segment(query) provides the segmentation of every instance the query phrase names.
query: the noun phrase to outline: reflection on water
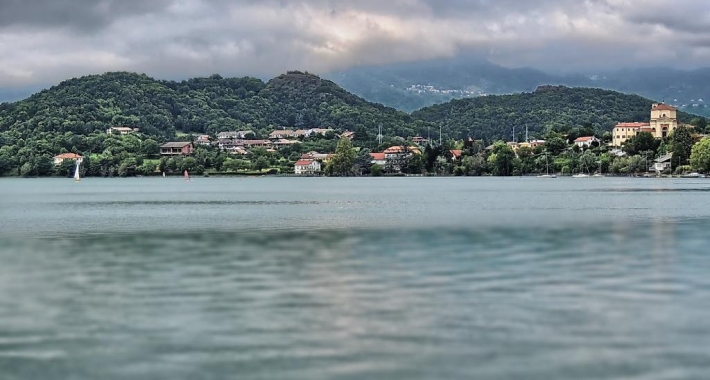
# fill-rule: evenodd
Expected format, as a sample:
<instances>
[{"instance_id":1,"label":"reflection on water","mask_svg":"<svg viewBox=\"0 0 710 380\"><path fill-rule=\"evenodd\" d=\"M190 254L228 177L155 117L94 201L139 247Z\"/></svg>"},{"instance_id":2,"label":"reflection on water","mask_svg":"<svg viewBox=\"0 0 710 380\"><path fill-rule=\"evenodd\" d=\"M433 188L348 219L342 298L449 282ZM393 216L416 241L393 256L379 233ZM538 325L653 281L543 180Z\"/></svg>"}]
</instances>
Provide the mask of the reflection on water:
<instances>
[{"instance_id":1,"label":"reflection on water","mask_svg":"<svg viewBox=\"0 0 710 380\"><path fill-rule=\"evenodd\" d=\"M238 186L249 181L211 181L202 183L197 179L188 188L147 181L81 183L82 187L43 186L43 182L0 182L0 379L406 379L705 379L710 371L710 256L707 252L710 209L701 191L641 191L646 181L554 182L492 180L474 181L297 181L274 187L272 182L253 182L249 189ZM664 183L657 188L684 188L687 184Z\"/></svg>"},{"instance_id":2,"label":"reflection on water","mask_svg":"<svg viewBox=\"0 0 710 380\"><path fill-rule=\"evenodd\" d=\"M657 223L645 225L612 225L589 230L562 229L414 230L355 231L329 230L270 233L123 234L56 239L6 240L0 255L0 370L7 379L61 378L92 379L150 378L341 379L522 378L530 379L703 378L710 370L710 354L706 348L710 335L706 240L707 223Z\"/></svg>"}]
</instances>

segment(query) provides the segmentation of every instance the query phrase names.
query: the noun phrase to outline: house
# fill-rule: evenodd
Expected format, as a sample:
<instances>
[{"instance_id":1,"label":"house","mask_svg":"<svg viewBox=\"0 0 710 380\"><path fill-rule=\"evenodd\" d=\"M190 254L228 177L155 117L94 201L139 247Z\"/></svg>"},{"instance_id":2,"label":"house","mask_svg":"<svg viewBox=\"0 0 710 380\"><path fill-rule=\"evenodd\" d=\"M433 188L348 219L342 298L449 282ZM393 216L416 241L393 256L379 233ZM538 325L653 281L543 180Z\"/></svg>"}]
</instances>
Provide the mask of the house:
<instances>
[{"instance_id":1,"label":"house","mask_svg":"<svg viewBox=\"0 0 710 380\"><path fill-rule=\"evenodd\" d=\"M139 128L119 127L111 127L106 130L106 133L110 135L126 135L139 132Z\"/></svg>"},{"instance_id":2,"label":"house","mask_svg":"<svg viewBox=\"0 0 710 380\"><path fill-rule=\"evenodd\" d=\"M581 137L577 138L574 142L574 144L580 148L590 148L595 143L599 144L600 140L593 136L587 136L585 137Z\"/></svg>"},{"instance_id":3,"label":"house","mask_svg":"<svg viewBox=\"0 0 710 380\"><path fill-rule=\"evenodd\" d=\"M317 160L307 159L302 159L297 161L295 165L295 175L311 175L316 174L321 172L321 164Z\"/></svg>"},{"instance_id":4,"label":"house","mask_svg":"<svg viewBox=\"0 0 710 380\"><path fill-rule=\"evenodd\" d=\"M201 135L196 138L195 143L198 145L208 146L211 145L211 140L209 135Z\"/></svg>"},{"instance_id":5,"label":"house","mask_svg":"<svg viewBox=\"0 0 710 380\"><path fill-rule=\"evenodd\" d=\"M270 133L269 135L269 139L271 140L286 139L293 138L297 138L298 136L295 131L286 129L282 129L280 130L276 130Z\"/></svg>"},{"instance_id":6,"label":"house","mask_svg":"<svg viewBox=\"0 0 710 380\"><path fill-rule=\"evenodd\" d=\"M322 154L315 151L311 151L311 152L306 153L301 156L302 159L310 159L322 161L327 161L335 155L329 154Z\"/></svg>"},{"instance_id":7,"label":"house","mask_svg":"<svg viewBox=\"0 0 710 380\"><path fill-rule=\"evenodd\" d=\"M81 164L83 161L83 157L77 154L73 153L63 153L65 154L61 154L54 157L54 165L57 166L61 164L65 161L72 161L77 162Z\"/></svg>"},{"instance_id":8,"label":"house","mask_svg":"<svg viewBox=\"0 0 710 380\"><path fill-rule=\"evenodd\" d=\"M420 148L413 146L394 146L389 148L384 151L386 163L386 167L391 171L399 172L403 166L407 163L408 159L415 154L421 154Z\"/></svg>"},{"instance_id":9,"label":"house","mask_svg":"<svg viewBox=\"0 0 710 380\"><path fill-rule=\"evenodd\" d=\"M217 138L220 139L245 139L250 135L254 135L254 132L250 130L244 130L246 131L226 132L221 132L217 134Z\"/></svg>"},{"instance_id":10,"label":"house","mask_svg":"<svg viewBox=\"0 0 710 380\"><path fill-rule=\"evenodd\" d=\"M426 145L429 141L429 140L420 136L414 136L416 137L412 138L412 142L419 145Z\"/></svg>"},{"instance_id":11,"label":"house","mask_svg":"<svg viewBox=\"0 0 710 380\"><path fill-rule=\"evenodd\" d=\"M653 171L657 173L661 173L667 169L670 169L672 165L672 160L673 154L671 153L660 157L654 161L654 165L648 170Z\"/></svg>"},{"instance_id":12,"label":"house","mask_svg":"<svg viewBox=\"0 0 710 380\"><path fill-rule=\"evenodd\" d=\"M650 122L626 122L617 124L613 131L613 137L612 146L619 147L623 145L627 140L642 132L646 132L650 133L657 139L665 138L676 129L679 125L677 117L677 109L669 105L662 103L652 104Z\"/></svg>"},{"instance_id":13,"label":"house","mask_svg":"<svg viewBox=\"0 0 710 380\"><path fill-rule=\"evenodd\" d=\"M461 159L462 154L462 150L452 150L448 151L450 152L452 157L452 161L457 161Z\"/></svg>"},{"instance_id":14,"label":"house","mask_svg":"<svg viewBox=\"0 0 710 380\"><path fill-rule=\"evenodd\" d=\"M191 155L194 150L193 144L190 142L169 142L159 147L162 156L184 156Z\"/></svg>"},{"instance_id":15,"label":"house","mask_svg":"<svg viewBox=\"0 0 710 380\"><path fill-rule=\"evenodd\" d=\"M272 148L273 143L271 141L267 140L241 140L242 143L245 148L264 148L268 149Z\"/></svg>"},{"instance_id":16,"label":"house","mask_svg":"<svg viewBox=\"0 0 710 380\"><path fill-rule=\"evenodd\" d=\"M374 166L374 164L379 165L384 167L387 164L386 157L385 153L370 153L371 158L372 158L371 162Z\"/></svg>"},{"instance_id":17,"label":"house","mask_svg":"<svg viewBox=\"0 0 710 380\"><path fill-rule=\"evenodd\" d=\"M341 138L345 138L351 140L355 137L355 132L350 131L346 131L341 134Z\"/></svg>"},{"instance_id":18,"label":"house","mask_svg":"<svg viewBox=\"0 0 710 380\"><path fill-rule=\"evenodd\" d=\"M332 132L333 131L332 128L325 129L323 128L315 128L308 131L309 132L307 137L309 137L313 135L320 135L325 136L328 132Z\"/></svg>"},{"instance_id":19,"label":"house","mask_svg":"<svg viewBox=\"0 0 710 380\"><path fill-rule=\"evenodd\" d=\"M284 147L291 146L296 144L300 144L300 141L283 139L279 139L279 140L273 142L273 146L277 149L280 149Z\"/></svg>"}]
</instances>

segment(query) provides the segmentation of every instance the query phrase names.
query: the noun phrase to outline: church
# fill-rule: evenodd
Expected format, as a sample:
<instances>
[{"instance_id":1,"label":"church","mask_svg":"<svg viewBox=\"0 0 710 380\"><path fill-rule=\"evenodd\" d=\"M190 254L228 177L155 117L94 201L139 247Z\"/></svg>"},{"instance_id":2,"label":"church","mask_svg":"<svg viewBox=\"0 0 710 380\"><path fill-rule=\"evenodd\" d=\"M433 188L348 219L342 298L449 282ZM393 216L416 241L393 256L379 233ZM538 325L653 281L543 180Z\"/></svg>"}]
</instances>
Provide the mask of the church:
<instances>
[{"instance_id":1,"label":"church","mask_svg":"<svg viewBox=\"0 0 710 380\"><path fill-rule=\"evenodd\" d=\"M622 146L627 140L642 132L648 132L658 139L666 137L678 127L677 109L664 103L652 105L650 123L642 123L634 122L617 124L613 131L613 146L618 147Z\"/></svg>"}]
</instances>

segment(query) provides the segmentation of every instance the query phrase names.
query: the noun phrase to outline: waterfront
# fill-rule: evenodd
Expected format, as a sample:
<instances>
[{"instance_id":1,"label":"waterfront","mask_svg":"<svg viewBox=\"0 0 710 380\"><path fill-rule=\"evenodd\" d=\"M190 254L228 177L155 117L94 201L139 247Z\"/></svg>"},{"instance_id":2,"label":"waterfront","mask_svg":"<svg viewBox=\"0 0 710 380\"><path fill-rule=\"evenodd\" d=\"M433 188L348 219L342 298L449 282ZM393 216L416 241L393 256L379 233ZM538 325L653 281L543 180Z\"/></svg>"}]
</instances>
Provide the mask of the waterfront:
<instances>
[{"instance_id":1,"label":"waterfront","mask_svg":"<svg viewBox=\"0 0 710 380\"><path fill-rule=\"evenodd\" d=\"M6 379L70 378L75 379L364 379L513 379L702 379L710 370L710 292L707 230L710 226L709 181L684 179L391 178L198 178L188 183L176 178L88 179L78 184L63 179L0 179L0 371Z\"/></svg>"}]
</instances>

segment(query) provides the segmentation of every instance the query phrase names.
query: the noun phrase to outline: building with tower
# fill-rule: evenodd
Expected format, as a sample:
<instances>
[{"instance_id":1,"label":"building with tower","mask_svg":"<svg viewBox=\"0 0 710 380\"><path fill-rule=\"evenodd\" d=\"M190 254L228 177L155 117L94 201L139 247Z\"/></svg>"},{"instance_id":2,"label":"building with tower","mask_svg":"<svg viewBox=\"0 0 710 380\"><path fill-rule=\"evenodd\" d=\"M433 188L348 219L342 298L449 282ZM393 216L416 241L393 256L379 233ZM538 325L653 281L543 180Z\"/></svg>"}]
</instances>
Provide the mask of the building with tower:
<instances>
[{"instance_id":1,"label":"building with tower","mask_svg":"<svg viewBox=\"0 0 710 380\"><path fill-rule=\"evenodd\" d=\"M676 129L679 125L677 117L677 109L669 105L663 103L653 104L651 111L650 123L631 122L619 123L613 130L613 139L612 146L621 147L624 143L641 132L646 132L650 133L656 138L660 139L666 137Z\"/></svg>"}]
</instances>

